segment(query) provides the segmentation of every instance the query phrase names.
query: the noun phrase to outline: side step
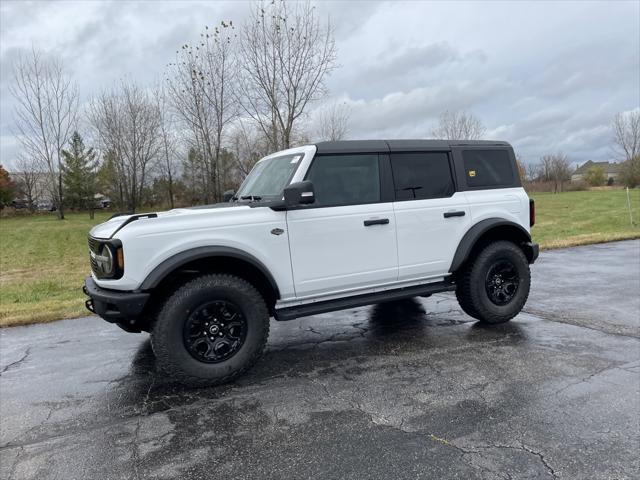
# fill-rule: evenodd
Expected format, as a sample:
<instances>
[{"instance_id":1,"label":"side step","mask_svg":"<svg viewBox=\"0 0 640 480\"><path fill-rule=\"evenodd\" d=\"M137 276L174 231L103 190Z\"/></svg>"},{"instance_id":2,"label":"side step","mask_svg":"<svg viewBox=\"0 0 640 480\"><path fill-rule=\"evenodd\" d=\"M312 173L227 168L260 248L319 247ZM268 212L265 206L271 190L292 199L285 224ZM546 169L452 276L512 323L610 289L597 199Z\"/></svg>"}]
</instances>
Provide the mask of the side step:
<instances>
[{"instance_id":1,"label":"side step","mask_svg":"<svg viewBox=\"0 0 640 480\"><path fill-rule=\"evenodd\" d=\"M301 317L334 311L341 310L374 304L420 296L428 296L432 294L448 291L455 291L456 285L448 281L420 285L353 296L295 306L276 309L275 318L280 321L292 320Z\"/></svg>"}]
</instances>

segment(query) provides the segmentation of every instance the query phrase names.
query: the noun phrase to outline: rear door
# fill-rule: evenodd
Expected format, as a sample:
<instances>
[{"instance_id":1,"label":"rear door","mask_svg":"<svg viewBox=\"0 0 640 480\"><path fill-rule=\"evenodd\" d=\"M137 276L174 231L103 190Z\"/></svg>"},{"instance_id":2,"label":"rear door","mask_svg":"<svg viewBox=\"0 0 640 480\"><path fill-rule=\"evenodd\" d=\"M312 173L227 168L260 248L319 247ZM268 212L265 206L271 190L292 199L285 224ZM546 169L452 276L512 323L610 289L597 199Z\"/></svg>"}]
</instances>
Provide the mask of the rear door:
<instances>
[{"instance_id":1,"label":"rear door","mask_svg":"<svg viewBox=\"0 0 640 480\"><path fill-rule=\"evenodd\" d=\"M464 192L456 192L452 163L449 152L432 152L391 152L390 157L395 194L394 209L397 223L399 280L414 280L447 275L456 249L462 237L469 227L470 221L470 213Z\"/></svg>"},{"instance_id":2,"label":"rear door","mask_svg":"<svg viewBox=\"0 0 640 480\"><path fill-rule=\"evenodd\" d=\"M315 193L315 204L286 212L289 236L292 266L296 296L300 298L356 290L392 282L397 279L397 248L393 205L390 199L383 201L382 188L382 178L379 154L337 154L316 156L313 160L305 179L313 182Z\"/></svg>"},{"instance_id":3,"label":"rear door","mask_svg":"<svg viewBox=\"0 0 640 480\"><path fill-rule=\"evenodd\" d=\"M453 156L458 178L458 186L465 194L470 206L472 219L474 224L489 218L503 218L520 224L524 229L529 230L529 202L527 194L522 187L514 153L512 148L508 146L497 146L489 148L485 146L465 146L463 147L453 147Z\"/></svg>"}]
</instances>

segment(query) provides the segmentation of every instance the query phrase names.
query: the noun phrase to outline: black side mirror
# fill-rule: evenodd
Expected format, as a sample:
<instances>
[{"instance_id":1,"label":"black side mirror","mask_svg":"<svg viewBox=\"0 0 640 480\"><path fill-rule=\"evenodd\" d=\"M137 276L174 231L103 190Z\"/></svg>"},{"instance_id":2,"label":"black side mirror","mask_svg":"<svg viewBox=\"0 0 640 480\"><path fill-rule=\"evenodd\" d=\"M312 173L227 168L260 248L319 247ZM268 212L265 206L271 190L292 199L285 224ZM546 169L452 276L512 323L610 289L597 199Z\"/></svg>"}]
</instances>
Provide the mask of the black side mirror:
<instances>
[{"instance_id":1,"label":"black side mirror","mask_svg":"<svg viewBox=\"0 0 640 480\"><path fill-rule=\"evenodd\" d=\"M314 188L311 181L303 181L290 184L284 190L284 200L286 207L292 207L307 204L311 204L315 201Z\"/></svg>"},{"instance_id":2,"label":"black side mirror","mask_svg":"<svg viewBox=\"0 0 640 480\"><path fill-rule=\"evenodd\" d=\"M228 190L223 193L223 202L228 202L233 198L235 194L235 190Z\"/></svg>"}]
</instances>

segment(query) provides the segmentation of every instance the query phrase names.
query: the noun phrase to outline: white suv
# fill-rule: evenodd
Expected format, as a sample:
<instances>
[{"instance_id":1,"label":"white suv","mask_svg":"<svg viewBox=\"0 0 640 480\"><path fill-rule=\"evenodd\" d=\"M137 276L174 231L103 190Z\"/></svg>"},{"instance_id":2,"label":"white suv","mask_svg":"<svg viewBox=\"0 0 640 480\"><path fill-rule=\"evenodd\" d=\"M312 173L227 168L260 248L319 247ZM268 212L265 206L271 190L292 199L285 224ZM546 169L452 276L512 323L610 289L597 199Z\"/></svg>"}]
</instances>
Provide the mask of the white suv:
<instances>
[{"instance_id":1,"label":"white suv","mask_svg":"<svg viewBox=\"0 0 640 480\"><path fill-rule=\"evenodd\" d=\"M522 309L530 289L529 265L538 257L538 246L531 242L530 229L534 222L534 205L522 188L512 147L504 142L457 142L422 140L324 142L278 152L259 161L236 193L227 192L228 201L221 204L162 212L115 217L91 230L89 241L92 275L86 279L87 308L130 332L151 331L153 349L160 365L171 376L185 383L212 384L229 381L247 370L261 354L267 341L270 317L281 320L446 291L455 291L462 310L482 322L493 324L508 321Z\"/></svg>"}]
</instances>

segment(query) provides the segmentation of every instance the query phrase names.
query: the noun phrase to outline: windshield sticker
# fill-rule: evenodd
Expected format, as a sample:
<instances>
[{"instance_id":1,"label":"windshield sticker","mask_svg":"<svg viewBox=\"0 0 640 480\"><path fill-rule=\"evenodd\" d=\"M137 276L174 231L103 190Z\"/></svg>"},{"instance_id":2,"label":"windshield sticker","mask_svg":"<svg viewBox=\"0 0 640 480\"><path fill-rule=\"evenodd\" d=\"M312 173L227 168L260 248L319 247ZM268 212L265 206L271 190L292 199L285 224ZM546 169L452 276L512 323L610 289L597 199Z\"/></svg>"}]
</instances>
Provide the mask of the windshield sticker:
<instances>
[{"instance_id":1,"label":"windshield sticker","mask_svg":"<svg viewBox=\"0 0 640 480\"><path fill-rule=\"evenodd\" d=\"M302 157L301 155L297 155L294 157L293 158L290 163L293 164L297 163Z\"/></svg>"}]
</instances>

